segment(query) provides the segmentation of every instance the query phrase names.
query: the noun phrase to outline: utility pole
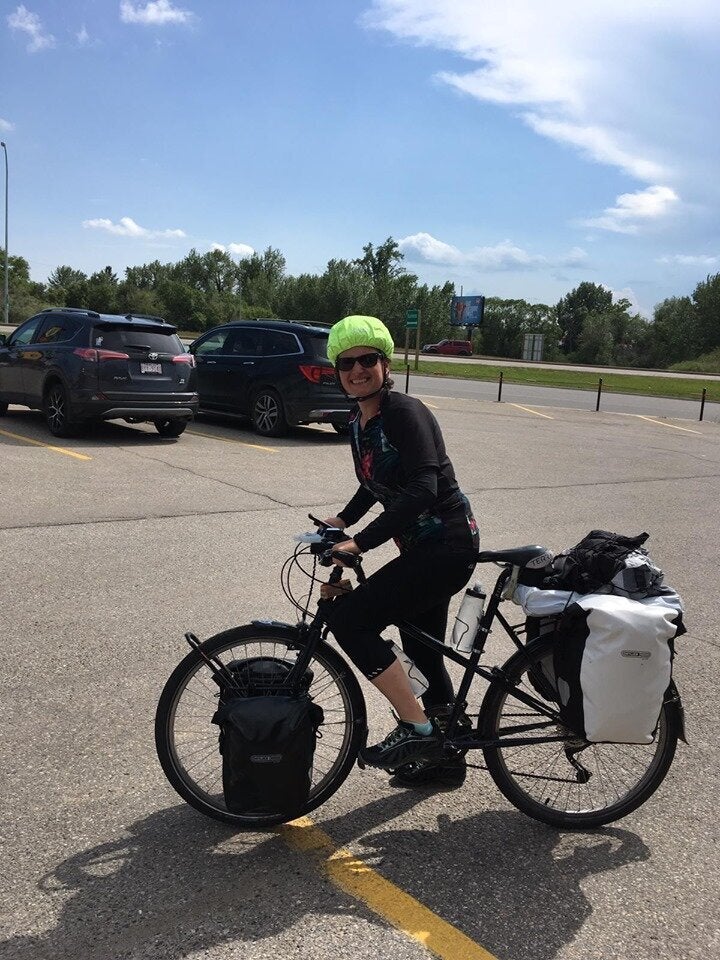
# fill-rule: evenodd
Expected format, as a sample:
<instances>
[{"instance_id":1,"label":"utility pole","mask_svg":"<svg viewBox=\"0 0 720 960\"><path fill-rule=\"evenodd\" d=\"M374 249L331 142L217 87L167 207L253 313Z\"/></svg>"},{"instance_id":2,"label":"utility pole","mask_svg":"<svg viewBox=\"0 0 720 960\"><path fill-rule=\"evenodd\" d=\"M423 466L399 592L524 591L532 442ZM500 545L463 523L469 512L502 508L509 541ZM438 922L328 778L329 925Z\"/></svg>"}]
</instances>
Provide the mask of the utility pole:
<instances>
[{"instance_id":1,"label":"utility pole","mask_svg":"<svg viewBox=\"0 0 720 960\"><path fill-rule=\"evenodd\" d=\"M9 303L8 280L8 167L7 148L5 142L0 142L5 158L5 224L4 247L4 285L3 312L4 324L8 326L9 320Z\"/></svg>"}]
</instances>

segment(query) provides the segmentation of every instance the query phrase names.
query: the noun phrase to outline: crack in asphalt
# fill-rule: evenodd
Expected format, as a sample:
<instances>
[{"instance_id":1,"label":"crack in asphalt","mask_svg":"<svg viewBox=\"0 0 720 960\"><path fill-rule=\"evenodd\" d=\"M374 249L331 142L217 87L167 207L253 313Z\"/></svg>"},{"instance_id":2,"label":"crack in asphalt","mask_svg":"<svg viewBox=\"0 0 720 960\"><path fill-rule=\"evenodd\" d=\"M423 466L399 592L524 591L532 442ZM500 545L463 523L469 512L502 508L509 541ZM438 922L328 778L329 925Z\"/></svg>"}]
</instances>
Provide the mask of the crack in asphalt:
<instances>
[{"instance_id":1,"label":"crack in asphalt","mask_svg":"<svg viewBox=\"0 0 720 960\"><path fill-rule=\"evenodd\" d=\"M245 488L239 484L222 479L205 475L188 467L179 464L171 463L160 458L140 454L138 451L131 448L121 447L125 452L129 453L142 460L148 460L189 474L194 477L199 478L238 490L247 494L257 496L268 500L272 503L282 506L292 507L295 505L273 497L266 493L262 493Z\"/></svg>"},{"instance_id":2,"label":"crack in asphalt","mask_svg":"<svg viewBox=\"0 0 720 960\"><path fill-rule=\"evenodd\" d=\"M606 486L615 486L640 483L659 483L672 482L680 480L685 481L709 479L720 479L720 474L704 474L700 475L665 477L644 477L603 481L592 481L572 483L546 484L540 484L532 486L487 486L473 490L463 485L463 492L469 496L479 495L490 492L519 492L523 491L565 489Z\"/></svg>"}]
</instances>

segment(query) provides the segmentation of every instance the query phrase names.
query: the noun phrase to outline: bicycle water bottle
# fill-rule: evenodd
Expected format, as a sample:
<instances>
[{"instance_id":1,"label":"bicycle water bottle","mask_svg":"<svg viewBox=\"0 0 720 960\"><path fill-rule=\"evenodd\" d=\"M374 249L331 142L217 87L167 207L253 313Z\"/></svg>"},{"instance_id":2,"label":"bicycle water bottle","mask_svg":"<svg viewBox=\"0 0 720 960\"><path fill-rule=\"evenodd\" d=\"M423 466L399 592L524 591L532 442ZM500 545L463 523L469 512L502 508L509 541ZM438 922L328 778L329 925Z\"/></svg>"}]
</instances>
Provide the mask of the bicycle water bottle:
<instances>
[{"instance_id":1,"label":"bicycle water bottle","mask_svg":"<svg viewBox=\"0 0 720 960\"><path fill-rule=\"evenodd\" d=\"M396 657L402 665L409 679L411 688L414 695L418 698L428 690L428 681L416 665L408 656L402 648L393 642L391 648Z\"/></svg>"},{"instance_id":2,"label":"bicycle water bottle","mask_svg":"<svg viewBox=\"0 0 720 960\"><path fill-rule=\"evenodd\" d=\"M472 650L478 625L483 614L486 597L480 582L476 581L472 586L466 590L454 624L452 639L452 647L460 653L468 653Z\"/></svg>"}]
</instances>

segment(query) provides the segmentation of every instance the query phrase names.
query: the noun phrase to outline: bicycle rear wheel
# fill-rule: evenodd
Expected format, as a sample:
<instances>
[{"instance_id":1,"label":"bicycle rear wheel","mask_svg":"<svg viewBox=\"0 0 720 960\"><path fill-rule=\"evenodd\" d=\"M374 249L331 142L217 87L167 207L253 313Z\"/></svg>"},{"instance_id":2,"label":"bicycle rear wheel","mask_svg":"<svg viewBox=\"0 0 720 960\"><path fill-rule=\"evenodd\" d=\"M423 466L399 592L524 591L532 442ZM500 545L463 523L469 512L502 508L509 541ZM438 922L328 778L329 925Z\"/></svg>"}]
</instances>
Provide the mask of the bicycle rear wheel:
<instances>
[{"instance_id":1,"label":"bicycle rear wheel","mask_svg":"<svg viewBox=\"0 0 720 960\"><path fill-rule=\"evenodd\" d=\"M485 740L511 736L511 730L537 725L537 729L523 729L514 735L532 740L564 733L563 742L532 742L527 745L486 747L483 751L488 770L503 795L524 814L554 826L577 829L600 826L622 818L645 802L660 786L672 762L681 728L676 703L667 701L663 704L654 741L650 744L590 743L551 721L540 712L516 699L496 681L490 684L483 700L478 722L479 735ZM555 710L541 664L552 652L552 641L541 640L516 653L502 668L509 683ZM571 758L581 767L573 766Z\"/></svg>"},{"instance_id":2,"label":"bicycle rear wheel","mask_svg":"<svg viewBox=\"0 0 720 960\"><path fill-rule=\"evenodd\" d=\"M365 702L358 683L346 662L328 644L320 643L310 664L312 679L308 692L313 701L323 709L324 717L314 756L310 794L306 804L291 815L269 813L242 815L230 812L224 801L222 786L222 760L218 746L219 728L210 722L218 707L219 689L202 657L195 651L185 657L170 676L161 695L156 714L155 727L156 748L162 768L170 783L183 799L206 815L237 826L257 829L284 822L311 811L330 797L346 779L355 761L366 726ZM233 628L203 642L203 652L216 656L225 664L259 658L292 665L298 656L298 633L295 628L276 623L259 623Z\"/></svg>"}]
</instances>

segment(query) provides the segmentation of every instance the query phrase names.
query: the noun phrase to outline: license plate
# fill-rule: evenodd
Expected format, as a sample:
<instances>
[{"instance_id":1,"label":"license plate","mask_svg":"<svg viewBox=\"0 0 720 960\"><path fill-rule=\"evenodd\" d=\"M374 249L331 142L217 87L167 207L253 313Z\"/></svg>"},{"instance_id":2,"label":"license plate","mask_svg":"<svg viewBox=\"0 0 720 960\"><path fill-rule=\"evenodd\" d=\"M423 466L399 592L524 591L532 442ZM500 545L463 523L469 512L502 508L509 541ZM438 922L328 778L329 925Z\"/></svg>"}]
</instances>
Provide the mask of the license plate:
<instances>
[{"instance_id":1,"label":"license plate","mask_svg":"<svg viewBox=\"0 0 720 960\"><path fill-rule=\"evenodd\" d=\"M146 363L140 362L140 372L144 374L162 374L162 363Z\"/></svg>"}]
</instances>

